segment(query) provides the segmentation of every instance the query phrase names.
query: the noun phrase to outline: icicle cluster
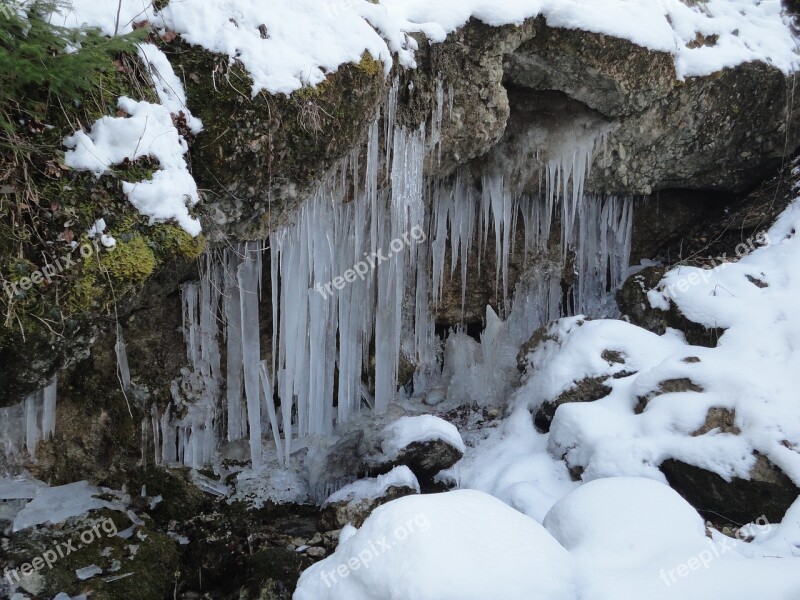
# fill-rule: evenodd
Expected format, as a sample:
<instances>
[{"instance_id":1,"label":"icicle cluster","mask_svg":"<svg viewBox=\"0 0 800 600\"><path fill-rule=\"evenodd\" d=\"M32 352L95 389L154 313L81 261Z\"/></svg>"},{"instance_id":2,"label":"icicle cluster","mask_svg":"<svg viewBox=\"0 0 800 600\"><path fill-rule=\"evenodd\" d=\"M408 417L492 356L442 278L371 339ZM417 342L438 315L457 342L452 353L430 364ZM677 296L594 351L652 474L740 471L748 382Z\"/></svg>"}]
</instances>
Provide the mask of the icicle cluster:
<instances>
[{"instance_id":1,"label":"icicle cluster","mask_svg":"<svg viewBox=\"0 0 800 600\"><path fill-rule=\"evenodd\" d=\"M13 469L14 465L20 464L26 456L34 460L37 446L41 440L46 440L55 433L56 425L56 406L57 376L45 387L30 395L21 403L0 409L0 446L5 461L0 461L0 469Z\"/></svg>"},{"instance_id":2,"label":"icicle cluster","mask_svg":"<svg viewBox=\"0 0 800 600\"><path fill-rule=\"evenodd\" d=\"M217 444L219 428L218 411L220 383L224 381L220 363L218 306L221 298L221 268L208 256L201 282L185 284L182 288L183 312L183 327L190 369L184 369L180 377L171 384L172 403L162 414L154 404L151 409L151 425L153 433L154 459L155 465L181 463L198 469L211 461Z\"/></svg>"},{"instance_id":3,"label":"icicle cluster","mask_svg":"<svg viewBox=\"0 0 800 600\"><path fill-rule=\"evenodd\" d=\"M426 181L423 167L426 160L440 161L445 107L451 102L441 81L437 87L438 104L429 124L411 132L396 123L398 83L394 83L386 105L370 126L366 148L350 154L300 208L293 222L275 232L268 241L239 244L209 261L202 282L183 287L185 327L190 369L175 384L172 396L177 410L151 414L158 462L180 462L197 466L209 459L218 440L247 440L254 468L264 462L263 437L269 428L276 458L283 465L314 436L330 436L335 425L351 420L365 405L381 414L396 397L401 354L415 364L414 393L418 396L437 386L449 389L447 396L486 402L501 400L515 367L516 351L538 326L565 313L602 311L610 292L622 281L629 257L632 216L631 199L585 197L583 188L596 151L605 140L603 131L573 137L549 153L554 156L540 175L540 193L532 196L514 192L508 176L487 168L476 188L466 171L446 181ZM442 299L448 246L450 250L449 277L460 272L462 309L465 301L470 258L477 249L478 266L494 241L495 285L503 302L497 314L487 307L486 326L479 343L462 333L453 333L444 346L436 334L432 314ZM260 304L262 285L268 285L272 327L271 349L262 348ZM509 262L521 254L524 263L536 255L538 269L526 275L509 291ZM574 265L577 281L564 297L561 276L566 264ZM560 224L561 253L549 251L555 223ZM218 343L224 336L226 363L222 369ZM269 282L262 273L264 256L269 260ZM225 400L220 395L223 369L226 383ZM364 383L364 374L373 371L374 381Z\"/></svg>"}]
</instances>

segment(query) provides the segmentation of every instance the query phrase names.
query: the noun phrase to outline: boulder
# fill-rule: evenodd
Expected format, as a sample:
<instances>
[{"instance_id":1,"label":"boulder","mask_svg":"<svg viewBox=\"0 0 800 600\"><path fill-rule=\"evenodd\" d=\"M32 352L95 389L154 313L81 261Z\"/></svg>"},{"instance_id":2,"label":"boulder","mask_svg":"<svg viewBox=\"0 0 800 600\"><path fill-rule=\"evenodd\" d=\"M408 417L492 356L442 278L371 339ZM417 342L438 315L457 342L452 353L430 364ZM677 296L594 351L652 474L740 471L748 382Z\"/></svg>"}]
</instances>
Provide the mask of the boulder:
<instances>
[{"instance_id":1,"label":"boulder","mask_svg":"<svg viewBox=\"0 0 800 600\"><path fill-rule=\"evenodd\" d=\"M374 509L383 504L404 496L419 493L420 488L416 478L409 468L405 466L395 467L387 474L372 478L363 479L346 486L329 497L323 506L319 526L322 531L338 530L349 524L358 529Z\"/></svg>"},{"instance_id":2,"label":"boulder","mask_svg":"<svg viewBox=\"0 0 800 600\"><path fill-rule=\"evenodd\" d=\"M667 459L660 466L671 487L680 493L686 500L709 518L727 520L740 524L750 523L763 516L773 523L780 522L788 509L800 495L800 488L778 467L763 455L755 453L756 459L747 479L737 478L727 481L715 473L676 459Z\"/></svg>"}]
</instances>

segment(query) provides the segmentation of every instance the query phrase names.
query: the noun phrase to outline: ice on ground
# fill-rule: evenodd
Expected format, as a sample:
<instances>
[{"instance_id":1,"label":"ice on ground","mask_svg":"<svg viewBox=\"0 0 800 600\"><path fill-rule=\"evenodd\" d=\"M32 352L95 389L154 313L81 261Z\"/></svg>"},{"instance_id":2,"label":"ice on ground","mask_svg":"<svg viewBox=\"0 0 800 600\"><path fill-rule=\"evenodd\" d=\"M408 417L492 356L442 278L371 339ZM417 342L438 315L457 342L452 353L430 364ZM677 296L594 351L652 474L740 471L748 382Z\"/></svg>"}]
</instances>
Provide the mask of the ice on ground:
<instances>
[{"instance_id":1,"label":"ice on ground","mask_svg":"<svg viewBox=\"0 0 800 600\"><path fill-rule=\"evenodd\" d=\"M533 589L540 600L573 600L575 583L569 555L542 526L490 496L476 491L465 490L440 494L404 497L376 509L356 534L343 539L334 554L302 573L294 600L383 600L390 598L484 600L488 598L508 600L529 600Z\"/></svg>"},{"instance_id":2,"label":"ice on ground","mask_svg":"<svg viewBox=\"0 0 800 600\"><path fill-rule=\"evenodd\" d=\"M403 449L416 442L420 443L438 441L442 441L462 452L466 450L462 437L454 425L438 417L431 415L419 415L402 417L391 423L383 430L382 450L389 460L396 458Z\"/></svg>"},{"instance_id":3,"label":"ice on ground","mask_svg":"<svg viewBox=\"0 0 800 600\"><path fill-rule=\"evenodd\" d=\"M362 479L345 486L327 498L322 506L344 501L356 503L365 500L369 500L382 497L392 487L407 487L420 492L419 484L415 475L406 465L396 467L386 474L373 478Z\"/></svg>"},{"instance_id":4,"label":"ice on ground","mask_svg":"<svg viewBox=\"0 0 800 600\"><path fill-rule=\"evenodd\" d=\"M150 180L139 182L123 182L123 191L133 205L153 222L175 221L191 235L196 236L201 232L200 222L189 214L189 207L195 206L199 201L197 186L189 171L183 155L188 152L188 145L174 125L170 111L163 106L122 97L117 104L129 117L104 117L94 123L90 132L79 131L63 140L66 147L65 164L73 169L91 171L98 178L109 171L112 166L120 164L127 160L132 162L144 157L151 157L159 162L159 168Z\"/></svg>"},{"instance_id":5,"label":"ice on ground","mask_svg":"<svg viewBox=\"0 0 800 600\"><path fill-rule=\"evenodd\" d=\"M45 483L32 478L26 474L11 478L0 478L0 500L10 500L31 499L35 497L40 490L48 487Z\"/></svg>"},{"instance_id":6,"label":"ice on ground","mask_svg":"<svg viewBox=\"0 0 800 600\"><path fill-rule=\"evenodd\" d=\"M38 488L34 497L17 515L13 524L13 531L18 531L46 523L54 524L62 522L71 517L82 515L91 510L105 508L116 510L125 510L125 506L120 503L103 500L95 497L101 493L100 489L90 485L87 481L81 481L61 486Z\"/></svg>"}]
</instances>

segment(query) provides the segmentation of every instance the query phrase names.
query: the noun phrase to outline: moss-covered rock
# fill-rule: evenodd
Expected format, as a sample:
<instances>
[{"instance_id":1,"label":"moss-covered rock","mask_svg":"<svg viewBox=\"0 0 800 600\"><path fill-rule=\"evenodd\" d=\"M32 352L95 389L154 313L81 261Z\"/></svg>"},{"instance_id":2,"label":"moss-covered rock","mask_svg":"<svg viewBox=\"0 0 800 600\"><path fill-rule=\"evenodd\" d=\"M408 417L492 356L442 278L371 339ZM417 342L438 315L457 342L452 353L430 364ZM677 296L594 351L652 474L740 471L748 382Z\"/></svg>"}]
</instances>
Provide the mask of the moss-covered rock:
<instances>
[{"instance_id":1,"label":"moss-covered rock","mask_svg":"<svg viewBox=\"0 0 800 600\"><path fill-rule=\"evenodd\" d=\"M50 555L52 560L30 576L24 576L25 571L20 571L22 587L36 598L51 598L60 592L76 595L83 594L99 600L157 600L171 597L179 570L179 554L177 542L164 533L156 530L145 515L128 539L115 535L135 525L124 513L104 509L67 520L63 525L22 531L11 535L3 544L8 556L6 567L18 569L40 557L57 546L61 551ZM101 569L101 573L85 580L79 580L75 570L94 565Z\"/></svg>"},{"instance_id":2,"label":"moss-covered rock","mask_svg":"<svg viewBox=\"0 0 800 600\"><path fill-rule=\"evenodd\" d=\"M181 73L185 74L189 109L204 122L205 129L192 151L193 174L201 187L210 191L205 203L207 212L203 221L206 234L215 242L229 235L241 240L263 239L307 196L323 175L339 160L365 139L367 128L385 97L387 87L382 64L365 52L360 63L343 65L318 86L301 89L290 96L262 92L252 95L252 79L239 63L229 64L229 59L177 40L162 47Z\"/></svg>"}]
</instances>

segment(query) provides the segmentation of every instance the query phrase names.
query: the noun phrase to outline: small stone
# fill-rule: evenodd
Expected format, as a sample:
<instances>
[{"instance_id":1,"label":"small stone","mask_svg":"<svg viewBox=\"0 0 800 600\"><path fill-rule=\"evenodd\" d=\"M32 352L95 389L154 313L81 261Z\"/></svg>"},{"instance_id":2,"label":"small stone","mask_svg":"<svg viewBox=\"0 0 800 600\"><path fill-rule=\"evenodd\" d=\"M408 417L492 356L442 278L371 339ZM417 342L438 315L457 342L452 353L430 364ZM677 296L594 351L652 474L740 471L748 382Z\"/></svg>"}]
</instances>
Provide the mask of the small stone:
<instances>
[{"instance_id":1,"label":"small stone","mask_svg":"<svg viewBox=\"0 0 800 600\"><path fill-rule=\"evenodd\" d=\"M313 558L322 558L325 556L326 552L325 548L319 547L310 547L304 552L309 556Z\"/></svg>"}]
</instances>

